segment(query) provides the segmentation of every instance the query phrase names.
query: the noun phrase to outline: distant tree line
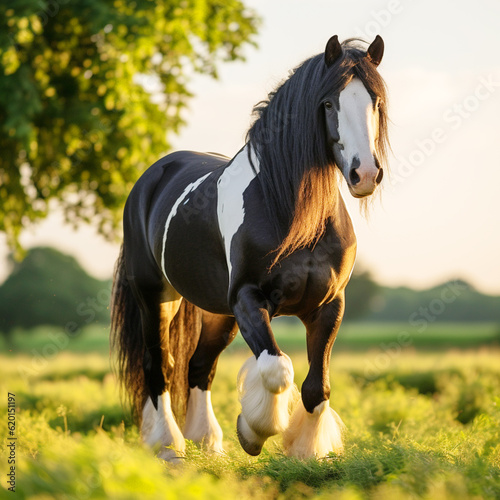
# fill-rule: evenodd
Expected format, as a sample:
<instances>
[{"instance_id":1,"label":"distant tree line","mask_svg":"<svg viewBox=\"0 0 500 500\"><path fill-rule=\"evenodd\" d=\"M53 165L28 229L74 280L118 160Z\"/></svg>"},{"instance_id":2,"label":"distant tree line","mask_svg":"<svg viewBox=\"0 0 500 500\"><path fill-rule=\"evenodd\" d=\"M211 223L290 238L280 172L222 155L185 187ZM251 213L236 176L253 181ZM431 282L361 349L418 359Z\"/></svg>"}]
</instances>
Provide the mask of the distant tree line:
<instances>
[{"instance_id":1,"label":"distant tree line","mask_svg":"<svg viewBox=\"0 0 500 500\"><path fill-rule=\"evenodd\" d=\"M390 321L407 322L418 330L423 330L424 326L436 322L500 322L500 297L483 294L468 283L462 280L453 280L435 287L420 291L405 287L392 288L384 287L378 287L376 293L371 296L370 304L362 320L371 321Z\"/></svg>"},{"instance_id":2,"label":"distant tree line","mask_svg":"<svg viewBox=\"0 0 500 500\"><path fill-rule=\"evenodd\" d=\"M111 280L102 281L89 276L73 257L46 246L30 249L22 262L11 260L12 272L0 288L0 332L9 337L15 330L28 330L36 326L49 325L63 328L70 332L92 323L108 324ZM407 322L418 331L423 331L429 324L439 321L500 322L500 298L482 294L464 281L453 281L428 290L418 291L407 288L389 288L378 285L367 271L357 269L353 274L346 290L346 302L345 321L358 320L377 322Z\"/></svg>"},{"instance_id":3,"label":"distant tree line","mask_svg":"<svg viewBox=\"0 0 500 500\"><path fill-rule=\"evenodd\" d=\"M0 288L0 331L9 337L15 329L28 329L41 325L49 325L65 328L71 332L91 323L109 323L109 305L111 282L98 280L88 275L74 258L51 248L42 247L29 250L25 259L21 263L11 259L12 272Z\"/></svg>"}]
</instances>

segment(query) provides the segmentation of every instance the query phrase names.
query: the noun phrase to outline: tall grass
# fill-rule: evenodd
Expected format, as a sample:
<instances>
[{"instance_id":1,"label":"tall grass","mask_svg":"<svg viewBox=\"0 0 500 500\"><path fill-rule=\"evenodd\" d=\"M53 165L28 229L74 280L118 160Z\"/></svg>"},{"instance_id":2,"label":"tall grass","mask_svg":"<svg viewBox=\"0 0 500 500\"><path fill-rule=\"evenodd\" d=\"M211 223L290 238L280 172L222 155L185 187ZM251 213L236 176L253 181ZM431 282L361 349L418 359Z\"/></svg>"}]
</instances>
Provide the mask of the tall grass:
<instances>
[{"instance_id":1,"label":"tall grass","mask_svg":"<svg viewBox=\"0 0 500 500\"><path fill-rule=\"evenodd\" d=\"M288 498L395 499L402 498L455 499L500 498L500 351L484 350L433 353L399 352L376 372L370 363L380 352L361 353L335 352L332 361L332 405L347 425L346 452L342 457L331 456L320 460L301 461L284 457L279 436L268 440L261 457L249 457L240 449L235 432L235 422L239 409L236 391L236 373L248 354L237 352L223 354L213 388L213 401L216 414L223 429L226 456L208 456L193 443L188 443L186 457L182 466L172 466L158 459L140 443L137 429L121 406L114 378L109 373L109 357L98 354L59 353L38 369L33 369L33 355L0 356L0 413L6 415L6 392L15 392L17 404L17 477L16 496L0 488L0 497L40 500L51 499L149 499ZM306 355L298 351L292 355L298 386L307 372ZM3 445L0 455L1 483L5 486L7 428L0 423Z\"/></svg>"}]
</instances>

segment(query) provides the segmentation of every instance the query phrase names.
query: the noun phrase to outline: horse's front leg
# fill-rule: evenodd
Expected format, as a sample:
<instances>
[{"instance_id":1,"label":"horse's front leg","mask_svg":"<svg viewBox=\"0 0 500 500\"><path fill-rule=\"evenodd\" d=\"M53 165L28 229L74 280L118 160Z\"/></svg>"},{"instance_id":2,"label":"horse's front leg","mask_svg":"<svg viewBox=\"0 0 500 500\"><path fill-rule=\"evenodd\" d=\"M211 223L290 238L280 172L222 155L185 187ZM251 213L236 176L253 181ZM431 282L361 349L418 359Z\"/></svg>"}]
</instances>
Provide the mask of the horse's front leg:
<instances>
[{"instance_id":1,"label":"horse's front leg","mask_svg":"<svg viewBox=\"0 0 500 500\"><path fill-rule=\"evenodd\" d=\"M248 286L239 290L233 309L241 333L254 354L242 367L238 376L238 389L242 409L237 421L237 433L241 445L247 453L254 456L259 454L267 438L285 430L289 422L289 403L293 393L293 368L290 358L280 350L274 338L270 323L272 312L271 304L257 287Z\"/></svg>"},{"instance_id":2,"label":"horse's front leg","mask_svg":"<svg viewBox=\"0 0 500 500\"><path fill-rule=\"evenodd\" d=\"M284 435L284 446L287 454L301 458L322 457L332 452L339 454L343 452L342 434L343 424L338 416L329 405L330 390L329 371L331 350L344 313L344 299L343 294L331 302L322 306L306 317L302 319L307 329L307 348L309 364L309 372L301 388L302 400L297 406L291 418L290 424Z\"/></svg>"}]
</instances>

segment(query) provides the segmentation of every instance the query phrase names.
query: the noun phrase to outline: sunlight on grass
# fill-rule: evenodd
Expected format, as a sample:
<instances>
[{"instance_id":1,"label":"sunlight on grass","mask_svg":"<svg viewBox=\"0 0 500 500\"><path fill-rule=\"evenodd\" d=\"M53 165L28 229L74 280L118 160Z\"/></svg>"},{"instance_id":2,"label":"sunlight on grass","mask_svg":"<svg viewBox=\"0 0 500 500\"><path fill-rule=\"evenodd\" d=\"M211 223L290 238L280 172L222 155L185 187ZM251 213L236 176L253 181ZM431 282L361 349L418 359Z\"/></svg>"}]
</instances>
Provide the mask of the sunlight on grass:
<instances>
[{"instance_id":1,"label":"sunlight on grass","mask_svg":"<svg viewBox=\"0 0 500 500\"><path fill-rule=\"evenodd\" d=\"M279 436L268 440L260 457L250 457L241 450L236 437L235 423L239 408L236 390L236 374L249 353L226 353L222 356L213 389L214 409L224 432L224 445L228 455L220 457L209 456L188 441L186 458L181 466L172 466L157 459L140 442L137 429L120 405L115 379L109 372L109 358L103 355L62 353L26 377L19 376L33 361L29 355L0 357L0 389L16 393L17 413L17 498L48 499L79 498L148 499L273 498L341 498L345 499L380 498L498 498L500 494L500 379L499 352L483 350L424 354L405 352L391 358L384 368L376 372L366 367L380 351L366 353L339 352L332 359L332 405L347 425L346 452L342 457L329 457L319 460L301 461L284 457ZM308 370L305 353L292 354L298 386ZM3 469L7 461L4 446L0 460ZM6 398L2 398L0 409L6 415Z\"/></svg>"}]
</instances>

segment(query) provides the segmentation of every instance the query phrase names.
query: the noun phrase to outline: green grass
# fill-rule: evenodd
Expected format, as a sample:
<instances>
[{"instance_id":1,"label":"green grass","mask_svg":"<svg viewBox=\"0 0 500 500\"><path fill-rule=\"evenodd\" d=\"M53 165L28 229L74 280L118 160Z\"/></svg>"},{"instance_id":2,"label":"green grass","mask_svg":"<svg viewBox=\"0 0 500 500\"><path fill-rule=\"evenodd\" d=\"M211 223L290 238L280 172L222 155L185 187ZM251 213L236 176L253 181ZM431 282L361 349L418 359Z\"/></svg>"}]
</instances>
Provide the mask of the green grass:
<instances>
[{"instance_id":1,"label":"green grass","mask_svg":"<svg viewBox=\"0 0 500 500\"><path fill-rule=\"evenodd\" d=\"M7 342L4 336L0 336L0 352L11 352L12 354L27 353L31 354L35 352L41 355L47 354L49 357L54 353L63 351L78 352L82 353L95 352L105 353L109 352L109 327L101 325L92 325L81 329L72 334L68 334L62 329L57 327L43 326L35 328L29 331L17 330L12 333L11 344Z\"/></svg>"},{"instance_id":2,"label":"green grass","mask_svg":"<svg viewBox=\"0 0 500 500\"><path fill-rule=\"evenodd\" d=\"M375 323L347 322L342 325L335 344L335 352L357 350L365 352L372 349L381 349L387 351L413 348L421 350L429 350L457 348L465 349L487 345L500 345L500 325L493 323L437 323L429 324L425 331L420 332L407 323ZM13 333L11 346L7 344L4 337L0 335L0 352L10 351L13 355L21 353L38 354L46 357L62 351L79 352L98 352L104 354L109 353L109 329L101 325L92 325L80 330L75 335L69 336L56 327L40 327L28 332L18 331ZM273 329L279 345L286 352L302 351L305 347L305 329L299 321L288 318L279 318L273 321ZM230 353L247 349L244 339L239 335L228 349Z\"/></svg>"},{"instance_id":3,"label":"green grass","mask_svg":"<svg viewBox=\"0 0 500 500\"><path fill-rule=\"evenodd\" d=\"M343 326L342 334L337 339L337 348L364 348L369 344L373 345L376 338L376 345L383 348L382 344L389 344L393 342L400 343L402 347L410 347L430 349L468 348L486 344L493 344L500 345L500 325L493 323L430 323L422 332L405 323L348 323Z\"/></svg>"},{"instance_id":4,"label":"green grass","mask_svg":"<svg viewBox=\"0 0 500 500\"><path fill-rule=\"evenodd\" d=\"M239 411L236 389L236 374L248 354L237 350L223 354L213 387L213 401L216 414L224 432L224 445L228 455L221 457L208 456L190 442L183 466L172 466L157 459L140 442L137 430L121 407L114 378L109 373L109 356L101 353L59 352L44 360L39 353L44 346L40 342L32 353L0 355L0 413L6 423L6 392L15 392L17 409L17 480L16 497L0 488L0 498L28 498L34 500L90 498L103 499L202 499L237 498L302 499L306 498L375 499L419 498L468 499L500 497L500 351L490 347L473 350L420 352L415 349L398 351L376 346L367 352L334 351L331 370L332 390L331 404L343 419L347 427L345 455L317 460L301 461L284 457L279 436L269 439L260 458L249 457L240 449L235 432L235 421ZM306 353L292 349L297 385L303 380L307 371ZM1 485L5 487L6 455L6 428L2 422L0 430L3 445L0 454ZM91 345L100 333L96 330L93 334Z\"/></svg>"}]
</instances>

